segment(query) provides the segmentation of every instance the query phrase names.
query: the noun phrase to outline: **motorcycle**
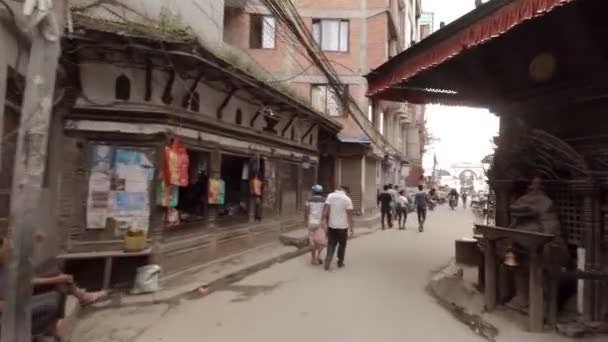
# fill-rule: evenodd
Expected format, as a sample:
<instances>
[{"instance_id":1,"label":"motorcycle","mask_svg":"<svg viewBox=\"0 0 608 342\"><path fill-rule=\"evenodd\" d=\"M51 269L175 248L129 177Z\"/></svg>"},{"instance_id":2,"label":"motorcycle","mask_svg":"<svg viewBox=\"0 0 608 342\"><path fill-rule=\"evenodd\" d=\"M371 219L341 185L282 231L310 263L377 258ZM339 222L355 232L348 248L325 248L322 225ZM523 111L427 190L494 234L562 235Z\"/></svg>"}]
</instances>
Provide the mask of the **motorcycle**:
<instances>
[{"instance_id":1,"label":"motorcycle","mask_svg":"<svg viewBox=\"0 0 608 342\"><path fill-rule=\"evenodd\" d=\"M449 203L450 209L454 211L457 205L457 200L456 196L450 196Z\"/></svg>"}]
</instances>

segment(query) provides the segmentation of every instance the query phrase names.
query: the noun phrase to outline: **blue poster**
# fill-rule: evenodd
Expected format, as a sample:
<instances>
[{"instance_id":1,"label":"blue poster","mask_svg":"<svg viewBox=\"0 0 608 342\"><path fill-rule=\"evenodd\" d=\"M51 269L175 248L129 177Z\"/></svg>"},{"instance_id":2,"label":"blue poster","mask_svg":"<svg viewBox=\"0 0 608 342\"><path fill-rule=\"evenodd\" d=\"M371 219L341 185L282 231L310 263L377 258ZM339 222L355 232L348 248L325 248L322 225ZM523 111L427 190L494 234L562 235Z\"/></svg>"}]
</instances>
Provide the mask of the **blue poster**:
<instances>
[{"instance_id":1,"label":"blue poster","mask_svg":"<svg viewBox=\"0 0 608 342\"><path fill-rule=\"evenodd\" d=\"M115 164L132 165L140 165L142 159L141 157L143 153L139 151L133 150L121 149L117 149L115 153Z\"/></svg>"},{"instance_id":2,"label":"blue poster","mask_svg":"<svg viewBox=\"0 0 608 342\"><path fill-rule=\"evenodd\" d=\"M147 209L148 204L147 198L148 194L144 192L137 192L115 191L113 194L113 211L117 212L132 211L138 211L142 210Z\"/></svg>"}]
</instances>

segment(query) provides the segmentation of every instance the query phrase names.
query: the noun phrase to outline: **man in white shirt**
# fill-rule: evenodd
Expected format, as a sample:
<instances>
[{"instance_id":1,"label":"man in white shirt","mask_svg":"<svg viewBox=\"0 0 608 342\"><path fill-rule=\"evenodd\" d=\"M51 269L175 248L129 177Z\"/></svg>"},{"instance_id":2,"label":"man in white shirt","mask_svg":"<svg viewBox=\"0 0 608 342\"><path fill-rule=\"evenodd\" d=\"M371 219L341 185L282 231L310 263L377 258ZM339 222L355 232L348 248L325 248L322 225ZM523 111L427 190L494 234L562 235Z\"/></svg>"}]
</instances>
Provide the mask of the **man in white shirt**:
<instances>
[{"instance_id":1,"label":"man in white shirt","mask_svg":"<svg viewBox=\"0 0 608 342\"><path fill-rule=\"evenodd\" d=\"M328 227L328 248L325 263L325 270L329 270L330 266L337 245L338 247L337 255L338 261L338 267L344 267L344 261L347 239L348 241L348 230L352 234L354 233L353 216L353 206L352 201L348 195L348 188L342 185L341 188L328 195L325 203L323 215L325 225Z\"/></svg>"}]
</instances>

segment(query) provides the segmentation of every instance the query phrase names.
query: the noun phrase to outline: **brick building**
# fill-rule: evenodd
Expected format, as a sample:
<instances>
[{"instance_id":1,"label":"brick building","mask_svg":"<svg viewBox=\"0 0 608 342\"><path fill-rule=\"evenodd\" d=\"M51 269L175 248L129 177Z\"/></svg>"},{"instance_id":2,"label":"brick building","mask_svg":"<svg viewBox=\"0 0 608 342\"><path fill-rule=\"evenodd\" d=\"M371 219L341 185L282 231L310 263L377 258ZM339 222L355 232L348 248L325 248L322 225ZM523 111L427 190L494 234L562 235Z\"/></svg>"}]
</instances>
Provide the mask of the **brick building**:
<instances>
[{"instance_id":1,"label":"brick building","mask_svg":"<svg viewBox=\"0 0 608 342\"><path fill-rule=\"evenodd\" d=\"M382 184L391 183L406 186L406 178L412 169L412 175L421 175L421 162L424 108L408 104L369 100L366 96L367 86L365 75L418 40L418 19L421 15L420 0L299 0L294 2L300 15L320 48L339 75L339 79L347 88L358 108L341 109L340 101L328 85L326 77L310 62L302 48L291 36L286 29L271 16L268 10L257 1L227 0L224 18L224 42L243 51L243 58L250 58L268 72L275 80L287 83L304 99L342 124L343 128L335 140L320 142L321 152L319 182L330 190L340 183L349 186L357 212L363 215L373 213L376 207L376 195Z\"/></svg>"}]
</instances>

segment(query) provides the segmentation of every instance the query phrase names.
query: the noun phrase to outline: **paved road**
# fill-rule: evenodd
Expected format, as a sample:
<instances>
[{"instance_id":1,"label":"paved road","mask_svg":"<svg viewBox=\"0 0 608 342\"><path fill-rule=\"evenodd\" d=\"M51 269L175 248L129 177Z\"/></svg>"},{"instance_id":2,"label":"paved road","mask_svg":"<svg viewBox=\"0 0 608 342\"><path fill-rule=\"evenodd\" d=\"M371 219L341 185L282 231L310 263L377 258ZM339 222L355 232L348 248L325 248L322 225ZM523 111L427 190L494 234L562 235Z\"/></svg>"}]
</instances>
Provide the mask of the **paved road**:
<instances>
[{"instance_id":1,"label":"paved road","mask_svg":"<svg viewBox=\"0 0 608 342\"><path fill-rule=\"evenodd\" d=\"M139 342L173 341L298 341L482 341L476 335L437 304L425 291L425 286L432 271L446 264L453 255L454 240L471 234L471 215L460 208L456 211L441 208L428 214L427 229L421 234L415 228L415 215L411 215L407 231L389 230L375 233L349 242L345 269L324 272L319 266L310 266L308 257L300 257L255 274L223 290L200 299L194 299L165 312L162 320L138 337Z\"/></svg>"}]
</instances>

